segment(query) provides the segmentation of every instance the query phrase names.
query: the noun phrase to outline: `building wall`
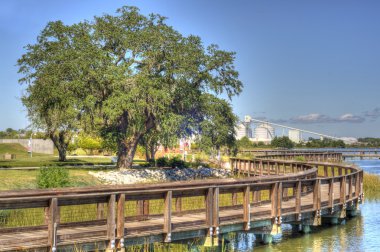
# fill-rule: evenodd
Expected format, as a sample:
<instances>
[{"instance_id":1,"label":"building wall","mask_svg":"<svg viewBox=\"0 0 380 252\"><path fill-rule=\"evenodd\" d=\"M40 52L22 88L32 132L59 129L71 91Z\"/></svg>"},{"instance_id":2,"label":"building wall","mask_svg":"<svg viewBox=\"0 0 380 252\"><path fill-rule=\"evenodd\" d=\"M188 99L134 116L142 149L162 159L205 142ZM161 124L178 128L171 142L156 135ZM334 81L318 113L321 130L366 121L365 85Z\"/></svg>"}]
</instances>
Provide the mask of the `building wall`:
<instances>
[{"instance_id":1,"label":"building wall","mask_svg":"<svg viewBox=\"0 0 380 252\"><path fill-rule=\"evenodd\" d=\"M54 152L54 146L53 142L49 139L43 140L45 139L32 139L32 151L36 153L47 154L53 154ZM17 143L28 149L29 139L0 139L0 144L3 143Z\"/></svg>"},{"instance_id":2,"label":"building wall","mask_svg":"<svg viewBox=\"0 0 380 252\"><path fill-rule=\"evenodd\" d=\"M296 143L300 143L301 141L301 134L299 130L289 130L289 134L288 132L289 138L290 140Z\"/></svg>"}]
</instances>

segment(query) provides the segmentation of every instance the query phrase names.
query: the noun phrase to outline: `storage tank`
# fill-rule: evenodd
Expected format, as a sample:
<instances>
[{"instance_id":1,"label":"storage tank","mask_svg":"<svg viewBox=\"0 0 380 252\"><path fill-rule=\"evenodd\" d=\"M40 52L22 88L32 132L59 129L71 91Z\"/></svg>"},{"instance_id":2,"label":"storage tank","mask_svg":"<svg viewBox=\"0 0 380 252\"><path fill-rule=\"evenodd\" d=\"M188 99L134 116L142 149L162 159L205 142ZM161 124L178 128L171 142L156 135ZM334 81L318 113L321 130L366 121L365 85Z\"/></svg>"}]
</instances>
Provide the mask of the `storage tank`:
<instances>
[{"instance_id":1,"label":"storage tank","mask_svg":"<svg viewBox=\"0 0 380 252\"><path fill-rule=\"evenodd\" d=\"M254 133L256 141L271 141L275 136L275 131L273 127L268 124L264 123L262 123L255 128Z\"/></svg>"}]
</instances>

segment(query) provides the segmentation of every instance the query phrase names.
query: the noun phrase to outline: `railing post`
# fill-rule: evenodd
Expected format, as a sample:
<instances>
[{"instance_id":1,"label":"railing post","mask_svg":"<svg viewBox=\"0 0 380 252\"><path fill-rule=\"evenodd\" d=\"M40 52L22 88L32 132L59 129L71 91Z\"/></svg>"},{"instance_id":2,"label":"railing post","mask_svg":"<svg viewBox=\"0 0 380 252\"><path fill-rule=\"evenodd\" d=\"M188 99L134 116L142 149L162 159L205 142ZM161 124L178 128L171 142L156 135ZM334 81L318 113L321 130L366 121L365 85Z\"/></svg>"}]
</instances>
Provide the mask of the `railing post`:
<instances>
[{"instance_id":1,"label":"railing post","mask_svg":"<svg viewBox=\"0 0 380 252\"><path fill-rule=\"evenodd\" d=\"M107 249L113 251L111 250L115 249L115 233L116 225L115 221L116 217L115 210L116 197L113 193L112 195L110 195L108 200L107 217L107 236L108 242Z\"/></svg>"},{"instance_id":2,"label":"railing post","mask_svg":"<svg viewBox=\"0 0 380 252\"><path fill-rule=\"evenodd\" d=\"M250 160L247 160L246 163L246 168L245 166L246 170L246 174L250 175Z\"/></svg>"},{"instance_id":3,"label":"railing post","mask_svg":"<svg viewBox=\"0 0 380 252\"><path fill-rule=\"evenodd\" d=\"M48 210L47 208L48 216L48 243L51 252L56 250L57 242L57 226L60 221L60 216L58 203L58 199L57 198L53 198L49 200Z\"/></svg>"},{"instance_id":4,"label":"railing post","mask_svg":"<svg viewBox=\"0 0 380 252\"><path fill-rule=\"evenodd\" d=\"M282 222L282 216L281 218L282 212L282 201L283 193L282 182L279 182L277 188L277 213L276 213L278 220L277 224L281 224Z\"/></svg>"},{"instance_id":5,"label":"railing post","mask_svg":"<svg viewBox=\"0 0 380 252\"><path fill-rule=\"evenodd\" d=\"M356 173L355 186L355 195L357 198L360 197L360 173L358 172Z\"/></svg>"},{"instance_id":6,"label":"railing post","mask_svg":"<svg viewBox=\"0 0 380 252\"><path fill-rule=\"evenodd\" d=\"M168 191L165 193L164 200L164 225L163 229L164 237L164 242L171 242L171 237L172 227L171 223L172 205L172 191Z\"/></svg>"},{"instance_id":7,"label":"railing post","mask_svg":"<svg viewBox=\"0 0 380 252\"><path fill-rule=\"evenodd\" d=\"M182 212L182 199L181 197L177 197L176 199L175 197L175 208L176 212L180 212L178 213Z\"/></svg>"},{"instance_id":8,"label":"railing post","mask_svg":"<svg viewBox=\"0 0 380 252\"><path fill-rule=\"evenodd\" d=\"M321 182L318 178L317 180L316 178L313 190L313 203L315 212L314 221L313 225L320 225L321 223Z\"/></svg>"},{"instance_id":9,"label":"railing post","mask_svg":"<svg viewBox=\"0 0 380 252\"><path fill-rule=\"evenodd\" d=\"M238 177L240 177L241 171L241 160L239 159L237 163L238 165L237 164L238 173Z\"/></svg>"},{"instance_id":10,"label":"railing post","mask_svg":"<svg viewBox=\"0 0 380 252\"><path fill-rule=\"evenodd\" d=\"M213 208L213 190L212 188L208 188L207 192L206 190L205 200L206 220L206 224L209 229L209 235L212 236L213 232L213 218L212 214L214 209Z\"/></svg>"},{"instance_id":11,"label":"railing post","mask_svg":"<svg viewBox=\"0 0 380 252\"><path fill-rule=\"evenodd\" d=\"M340 186L340 203L343 204L344 207L346 203L346 176L342 176L344 177L341 177Z\"/></svg>"},{"instance_id":12,"label":"railing post","mask_svg":"<svg viewBox=\"0 0 380 252\"><path fill-rule=\"evenodd\" d=\"M277 161L275 164L276 172L276 174L279 175L279 166Z\"/></svg>"},{"instance_id":13,"label":"railing post","mask_svg":"<svg viewBox=\"0 0 380 252\"><path fill-rule=\"evenodd\" d=\"M260 170L260 176L264 175L263 174L263 163L261 159L259 164Z\"/></svg>"},{"instance_id":14,"label":"railing post","mask_svg":"<svg viewBox=\"0 0 380 252\"><path fill-rule=\"evenodd\" d=\"M213 207L212 215L214 231L214 235L219 235L219 198L219 189L217 186L213 191L213 204L212 209Z\"/></svg>"},{"instance_id":15,"label":"railing post","mask_svg":"<svg viewBox=\"0 0 380 252\"><path fill-rule=\"evenodd\" d=\"M97 218L98 220L103 219L105 218L104 203L97 203Z\"/></svg>"},{"instance_id":16,"label":"railing post","mask_svg":"<svg viewBox=\"0 0 380 252\"><path fill-rule=\"evenodd\" d=\"M119 194L117 200L117 240L117 246L115 246L119 249L123 249L125 246L124 242L125 230L124 221L125 223L125 194Z\"/></svg>"},{"instance_id":17,"label":"railing post","mask_svg":"<svg viewBox=\"0 0 380 252\"><path fill-rule=\"evenodd\" d=\"M297 220L300 221L301 221L302 217L301 212L301 193L302 183L301 181L297 181L296 185L295 194L296 204L296 208Z\"/></svg>"},{"instance_id":18,"label":"railing post","mask_svg":"<svg viewBox=\"0 0 380 252\"><path fill-rule=\"evenodd\" d=\"M251 187L247 186L244 188L243 195L243 212L244 230L246 230L246 231L250 230L250 188Z\"/></svg>"},{"instance_id":19,"label":"railing post","mask_svg":"<svg viewBox=\"0 0 380 252\"><path fill-rule=\"evenodd\" d=\"M231 197L231 202L233 206L237 205L237 193L236 192L232 192Z\"/></svg>"},{"instance_id":20,"label":"railing post","mask_svg":"<svg viewBox=\"0 0 380 252\"><path fill-rule=\"evenodd\" d=\"M334 211L334 178L331 178L329 181L329 206L331 209L331 213L335 212Z\"/></svg>"},{"instance_id":21,"label":"railing post","mask_svg":"<svg viewBox=\"0 0 380 252\"><path fill-rule=\"evenodd\" d=\"M352 196L353 190L352 192L353 179L353 175L351 174L349 175L348 176L349 181L348 185L349 187L348 189L349 197L348 197L350 201L350 204L352 204Z\"/></svg>"},{"instance_id":22,"label":"railing post","mask_svg":"<svg viewBox=\"0 0 380 252\"><path fill-rule=\"evenodd\" d=\"M271 216L272 218L276 218L277 212L276 214L277 206L277 183L274 183L271 187L270 191L271 207Z\"/></svg>"},{"instance_id":23,"label":"railing post","mask_svg":"<svg viewBox=\"0 0 380 252\"><path fill-rule=\"evenodd\" d=\"M323 166L324 170L324 177L328 177L328 167L325 165Z\"/></svg>"}]
</instances>

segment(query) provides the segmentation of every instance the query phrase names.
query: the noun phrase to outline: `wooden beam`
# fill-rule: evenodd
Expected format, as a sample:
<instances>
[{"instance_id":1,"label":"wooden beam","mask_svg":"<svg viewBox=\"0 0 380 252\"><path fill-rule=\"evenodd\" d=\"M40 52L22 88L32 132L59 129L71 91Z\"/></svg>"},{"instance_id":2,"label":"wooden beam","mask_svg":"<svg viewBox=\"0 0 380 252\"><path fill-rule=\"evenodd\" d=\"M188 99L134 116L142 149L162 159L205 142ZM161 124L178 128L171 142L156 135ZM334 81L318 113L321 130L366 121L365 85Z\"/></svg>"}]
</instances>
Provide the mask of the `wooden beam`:
<instances>
[{"instance_id":1,"label":"wooden beam","mask_svg":"<svg viewBox=\"0 0 380 252\"><path fill-rule=\"evenodd\" d=\"M163 228L164 238L164 242L171 242L171 238L172 226L171 222L172 208L172 191L169 191L165 193L164 204L164 223Z\"/></svg>"},{"instance_id":2,"label":"wooden beam","mask_svg":"<svg viewBox=\"0 0 380 252\"><path fill-rule=\"evenodd\" d=\"M105 219L104 203L97 203L97 218L98 220Z\"/></svg>"},{"instance_id":3,"label":"wooden beam","mask_svg":"<svg viewBox=\"0 0 380 252\"><path fill-rule=\"evenodd\" d=\"M212 227L213 223L212 224L213 220L212 216L213 210L213 190L214 189L210 188L206 191L205 199L206 215L206 224L208 227Z\"/></svg>"},{"instance_id":4,"label":"wooden beam","mask_svg":"<svg viewBox=\"0 0 380 252\"><path fill-rule=\"evenodd\" d=\"M282 208L282 199L283 193L282 182L279 182L277 186L277 212L276 214L278 218L278 224L281 224L282 220L281 222ZM287 190L287 189L288 188L284 189Z\"/></svg>"},{"instance_id":5,"label":"wooden beam","mask_svg":"<svg viewBox=\"0 0 380 252\"><path fill-rule=\"evenodd\" d=\"M296 208L297 220L300 221L301 219L301 194L302 182L300 181L298 181L296 185L295 192Z\"/></svg>"},{"instance_id":6,"label":"wooden beam","mask_svg":"<svg viewBox=\"0 0 380 252\"><path fill-rule=\"evenodd\" d=\"M334 210L334 178L331 178L329 181L329 207L331 208L331 212L335 211Z\"/></svg>"},{"instance_id":7,"label":"wooden beam","mask_svg":"<svg viewBox=\"0 0 380 252\"><path fill-rule=\"evenodd\" d=\"M116 233L115 235L116 225L116 221L115 223L116 215L115 211L116 205L116 196L117 195L113 194L109 196L107 212L107 238L109 242L107 247L113 249L114 249L115 245L115 239Z\"/></svg>"},{"instance_id":8,"label":"wooden beam","mask_svg":"<svg viewBox=\"0 0 380 252\"><path fill-rule=\"evenodd\" d=\"M213 204L212 208L213 208L212 214L212 218L213 226L214 227L216 231L215 230L215 235L218 235L218 231L220 223L219 220L219 188L217 187L213 189Z\"/></svg>"},{"instance_id":9,"label":"wooden beam","mask_svg":"<svg viewBox=\"0 0 380 252\"><path fill-rule=\"evenodd\" d=\"M117 236L118 240L116 246L119 249L124 247L125 227L125 194L119 194L117 200Z\"/></svg>"},{"instance_id":10,"label":"wooden beam","mask_svg":"<svg viewBox=\"0 0 380 252\"><path fill-rule=\"evenodd\" d=\"M340 182L340 203L345 204L346 202L346 176L342 176L344 177L341 177Z\"/></svg>"},{"instance_id":11,"label":"wooden beam","mask_svg":"<svg viewBox=\"0 0 380 252\"><path fill-rule=\"evenodd\" d=\"M250 230L250 188L251 187L247 186L244 188L243 195L243 216L244 226L244 230Z\"/></svg>"},{"instance_id":12,"label":"wooden beam","mask_svg":"<svg viewBox=\"0 0 380 252\"><path fill-rule=\"evenodd\" d=\"M231 198L232 204L233 206L237 205L237 193L236 192L232 192L231 194Z\"/></svg>"},{"instance_id":13,"label":"wooden beam","mask_svg":"<svg viewBox=\"0 0 380 252\"><path fill-rule=\"evenodd\" d=\"M182 199L181 197L177 197L175 200L175 211L180 213L181 211L182 213Z\"/></svg>"},{"instance_id":14,"label":"wooden beam","mask_svg":"<svg viewBox=\"0 0 380 252\"><path fill-rule=\"evenodd\" d=\"M274 218L277 216L276 209L277 211L277 183L274 183L271 187L270 191L271 207L271 217Z\"/></svg>"},{"instance_id":15,"label":"wooden beam","mask_svg":"<svg viewBox=\"0 0 380 252\"><path fill-rule=\"evenodd\" d=\"M321 203L320 186L320 180L318 179L316 179L314 184L313 191L313 207L315 211L318 210L320 210Z\"/></svg>"},{"instance_id":16,"label":"wooden beam","mask_svg":"<svg viewBox=\"0 0 380 252\"><path fill-rule=\"evenodd\" d=\"M57 198L53 198L49 201L48 212L48 244L50 248L50 251L52 251L54 246L55 247L56 247L57 237L56 228L58 224L60 221L60 216L58 204L58 200Z\"/></svg>"}]
</instances>

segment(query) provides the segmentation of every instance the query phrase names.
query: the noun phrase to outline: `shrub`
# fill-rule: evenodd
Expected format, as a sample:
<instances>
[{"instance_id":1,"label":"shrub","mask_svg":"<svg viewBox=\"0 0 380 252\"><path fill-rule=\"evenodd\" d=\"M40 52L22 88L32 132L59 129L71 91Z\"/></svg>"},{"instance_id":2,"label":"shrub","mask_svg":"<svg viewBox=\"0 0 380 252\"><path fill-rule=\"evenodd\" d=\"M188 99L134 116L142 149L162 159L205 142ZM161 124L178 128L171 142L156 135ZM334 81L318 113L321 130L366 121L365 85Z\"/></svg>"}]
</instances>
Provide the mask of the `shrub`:
<instances>
[{"instance_id":1,"label":"shrub","mask_svg":"<svg viewBox=\"0 0 380 252\"><path fill-rule=\"evenodd\" d=\"M157 166L160 167L165 167L169 166L169 159L166 157L161 157L157 159L156 162Z\"/></svg>"},{"instance_id":2,"label":"shrub","mask_svg":"<svg viewBox=\"0 0 380 252\"><path fill-rule=\"evenodd\" d=\"M177 156L172 158L169 161L169 166L173 168L178 167L178 168L182 168L186 167L185 161L182 160Z\"/></svg>"},{"instance_id":3,"label":"shrub","mask_svg":"<svg viewBox=\"0 0 380 252\"><path fill-rule=\"evenodd\" d=\"M211 168L208 166L210 165L202 161L202 159L198 158L196 158L194 162L191 163L191 166L194 168L198 168L199 166L207 168Z\"/></svg>"},{"instance_id":4,"label":"shrub","mask_svg":"<svg viewBox=\"0 0 380 252\"><path fill-rule=\"evenodd\" d=\"M304 156L296 156L295 159L295 161L298 161L305 162L306 160Z\"/></svg>"},{"instance_id":5,"label":"shrub","mask_svg":"<svg viewBox=\"0 0 380 252\"><path fill-rule=\"evenodd\" d=\"M69 174L68 170L62 167L44 167L39 170L39 172L37 176L37 182L38 188L50 188L65 187L69 185Z\"/></svg>"}]
</instances>

